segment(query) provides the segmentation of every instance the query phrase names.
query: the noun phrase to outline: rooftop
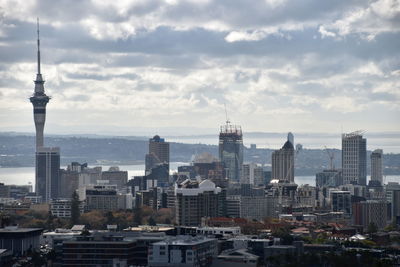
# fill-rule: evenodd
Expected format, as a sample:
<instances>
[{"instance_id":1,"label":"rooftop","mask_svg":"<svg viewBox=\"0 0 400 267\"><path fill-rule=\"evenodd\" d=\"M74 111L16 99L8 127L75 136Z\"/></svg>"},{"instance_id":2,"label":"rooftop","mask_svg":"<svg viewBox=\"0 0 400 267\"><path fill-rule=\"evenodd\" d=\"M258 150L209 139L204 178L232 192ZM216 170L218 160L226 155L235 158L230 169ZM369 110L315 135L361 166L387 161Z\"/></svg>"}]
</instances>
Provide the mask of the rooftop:
<instances>
[{"instance_id":1,"label":"rooftop","mask_svg":"<svg viewBox=\"0 0 400 267\"><path fill-rule=\"evenodd\" d=\"M191 237L193 236L177 236L175 237L171 237L166 239L166 240L154 243L154 245L195 245L210 241L217 240L213 238L208 238L201 236Z\"/></svg>"}]
</instances>

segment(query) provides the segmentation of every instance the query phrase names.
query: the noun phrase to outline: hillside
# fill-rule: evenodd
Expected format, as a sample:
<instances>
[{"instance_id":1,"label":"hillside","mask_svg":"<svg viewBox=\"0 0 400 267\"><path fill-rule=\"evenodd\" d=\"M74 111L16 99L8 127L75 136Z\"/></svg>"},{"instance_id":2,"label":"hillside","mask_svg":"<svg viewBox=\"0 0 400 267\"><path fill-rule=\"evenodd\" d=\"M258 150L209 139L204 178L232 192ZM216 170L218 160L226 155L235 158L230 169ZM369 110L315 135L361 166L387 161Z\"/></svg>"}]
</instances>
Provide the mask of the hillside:
<instances>
[{"instance_id":1,"label":"hillside","mask_svg":"<svg viewBox=\"0 0 400 267\"><path fill-rule=\"evenodd\" d=\"M113 137L106 138L58 136L46 137L46 142L48 146L59 146L61 149L61 164L66 165L72 161L85 162L93 164L125 165L143 163L148 147L148 143L143 137L135 139L134 137L121 138ZM34 166L34 137L29 135L0 135L0 167L13 167ZM325 168L329 167L329 158L325 150L318 149L303 149L298 155L296 161L296 175L313 175L317 172ZM208 152L216 156L218 155L218 147L214 145L196 144L170 143L170 159L174 162L189 162L193 155ZM256 149L244 148L244 154L245 162L254 162L264 164L271 164L271 154L273 150L269 149ZM400 154L384 154L383 162L385 175L400 174ZM335 159L334 163L336 167L341 167L341 151L338 149L334 149ZM368 167L369 165L369 150L368 155Z\"/></svg>"}]
</instances>

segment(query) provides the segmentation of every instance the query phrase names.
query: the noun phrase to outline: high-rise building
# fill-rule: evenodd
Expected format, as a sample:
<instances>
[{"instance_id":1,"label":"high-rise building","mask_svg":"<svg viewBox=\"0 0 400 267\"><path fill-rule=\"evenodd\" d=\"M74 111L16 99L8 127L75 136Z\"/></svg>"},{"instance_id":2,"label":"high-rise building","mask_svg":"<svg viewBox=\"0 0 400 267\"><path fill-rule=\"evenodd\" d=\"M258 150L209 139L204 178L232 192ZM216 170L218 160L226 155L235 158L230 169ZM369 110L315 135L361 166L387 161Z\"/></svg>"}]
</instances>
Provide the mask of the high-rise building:
<instances>
[{"instance_id":1,"label":"high-rise building","mask_svg":"<svg viewBox=\"0 0 400 267\"><path fill-rule=\"evenodd\" d=\"M213 182L207 179L200 183L187 180L180 184L175 184L175 194L176 222L178 225L193 226L199 226L201 222L201 217L218 217L223 215L220 212L223 199L220 198L221 188L215 186Z\"/></svg>"},{"instance_id":2,"label":"high-rise building","mask_svg":"<svg viewBox=\"0 0 400 267\"><path fill-rule=\"evenodd\" d=\"M88 185L79 189L79 199L85 203L85 211L99 210L108 211L117 210L119 207L118 194L116 185Z\"/></svg>"},{"instance_id":3,"label":"high-rise building","mask_svg":"<svg viewBox=\"0 0 400 267\"><path fill-rule=\"evenodd\" d=\"M351 206L351 195L349 191L340 191L336 190L330 192L331 210L334 212L343 212L348 215L352 213Z\"/></svg>"},{"instance_id":4,"label":"high-rise building","mask_svg":"<svg viewBox=\"0 0 400 267\"><path fill-rule=\"evenodd\" d=\"M149 139L149 152L146 156L146 161L145 165L146 173L148 172L159 164L166 164L167 169L169 174L169 164L170 160L169 151L169 143L164 141L166 140L157 135L153 136L155 137Z\"/></svg>"},{"instance_id":5,"label":"high-rise building","mask_svg":"<svg viewBox=\"0 0 400 267\"><path fill-rule=\"evenodd\" d=\"M230 182L239 182L241 176L243 161L243 140L241 127L239 126L231 125L228 121L227 125L221 126L219 137L219 159L224 165L226 171L226 175Z\"/></svg>"},{"instance_id":6,"label":"high-rise building","mask_svg":"<svg viewBox=\"0 0 400 267\"><path fill-rule=\"evenodd\" d=\"M367 200L368 201L363 201L353 204L354 216L353 214L354 220L355 225L362 225L364 228L364 230L367 230L369 225L372 223L376 225L378 229L383 229L387 224L387 201Z\"/></svg>"},{"instance_id":7,"label":"high-rise building","mask_svg":"<svg viewBox=\"0 0 400 267\"><path fill-rule=\"evenodd\" d=\"M247 164L243 164L242 169L241 183L244 184L250 184L256 186L260 186L265 185L264 178L263 167L254 163L251 163Z\"/></svg>"},{"instance_id":8,"label":"high-rise building","mask_svg":"<svg viewBox=\"0 0 400 267\"><path fill-rule=\"evenodd\" d=\"M383 185L383 181L382 162L382 156L383 152L382 149L375 149L371 154L371 180L375 181L379 181L381 185Z\"/></svg>"},{"instance_id":9,"label":"high-rise building","mask_svg":"<svg viewBox=\"0 0 400 267\"><path fill-rule=\"evenodd\" d=\"M285 180L289 182L294 183L294 146L288 139L281 149L277 150L272 153L272 179Z\"/></svg>"},{"instance_id":10,"label":"high-rise building","mask_svg":"<svg viewBox=\"0 0 400 267\"><path fill-rule=\"evenodd\" d=\"M59 197L60 186L59 181L60 183L60 149L57 147L49 148L51 147L38 147L36 154L36 176L35 191L38 196L42 196L42 200L45 202L48 202L52 199Z\"/></svg>"},{"instance_id":11,"label":"high-rise building","mask_svg":"<svg viewBox=\"0 0 400 267\"><path fill-rule=\"evenodd\" d=\"M107 180L109 185L116 185L117 187L117 189L122 189L123 186L125 186L128 180L128 172L126 171L120 171L118 167L110 167L108 171L103 171L102 174L102 180Z\"/></svg>"},{"instance_id":12,"label":"high-rise building","mask_svg":"<svg viewBox=\"0 0 400 267\"><path fill-rule=\"evenodd\" d=\"M362 135L362 131L358 131L351 133L342 135L342 166L343 180L344 184L353 184L366 185L367 160L366 157L367 154L366 149L366 139Z\"/></svg>"}]
</instances>

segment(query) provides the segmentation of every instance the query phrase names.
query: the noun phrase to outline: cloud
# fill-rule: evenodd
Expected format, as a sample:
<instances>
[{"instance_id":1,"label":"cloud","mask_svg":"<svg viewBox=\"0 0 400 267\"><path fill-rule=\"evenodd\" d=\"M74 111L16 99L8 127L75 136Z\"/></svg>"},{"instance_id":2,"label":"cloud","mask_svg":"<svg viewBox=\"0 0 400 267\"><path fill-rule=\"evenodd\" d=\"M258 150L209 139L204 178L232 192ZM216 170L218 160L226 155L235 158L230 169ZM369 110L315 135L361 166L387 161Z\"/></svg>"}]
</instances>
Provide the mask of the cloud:
<instances>
[{"instance_id":1,"label":"cloud","mask_svg":"<svg viewBox=\"0 0 400 267\"><path fill-rule=\"evenodd\" d=\"M374 118L380 113L391 119L384 125L376 120L371 122L361 120L353 126L360 128L398 129L400 113L398 85L400 63L399 3L391 0L363 1L330 1L310 0L300 1L266 0L241 1L237 0L198 1L180 0L162 1L158 0L118 1L83 0L76 6L65 0L11 1L0 0L1 11L0 28L0 104L14 120L11 110L18 110L31 116L31 105L27 99L32 93L36 69L35 13L41 18L42 58L46 92L52 96L48 109L49 125L55 121L83 129L86 120L99 125L129 125L133 131L138 124L144 127L202 127L213 129L225 120L224 103L228 109L230 118L250 130L277 131L283 130L306 131L334 131L338 119L345 120L360 116ZM12 130L12 118L3 125ZM70 118L81 116L85 119L77 121Z\"/></svg>"}]
</instances>

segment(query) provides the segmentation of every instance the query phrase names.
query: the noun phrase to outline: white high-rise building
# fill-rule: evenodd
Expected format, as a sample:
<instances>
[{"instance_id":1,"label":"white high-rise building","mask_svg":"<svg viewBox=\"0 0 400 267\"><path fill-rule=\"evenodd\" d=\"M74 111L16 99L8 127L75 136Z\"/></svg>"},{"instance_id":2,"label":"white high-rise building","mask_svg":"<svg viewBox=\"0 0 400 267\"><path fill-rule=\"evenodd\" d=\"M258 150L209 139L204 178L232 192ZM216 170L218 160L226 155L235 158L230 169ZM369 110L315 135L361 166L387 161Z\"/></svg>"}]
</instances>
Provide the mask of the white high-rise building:
<instances>
[{"instance_id":1,"label":"white high-rise building","mask_svg":"<svg viewBox=\"0 0 400 267\"><path fill-rule=\"evenodd\" d=\"M382 162L383 149L377 149L373 151L371 155L371 180L379 181L381 184L382 186L383 182Z\"/></svg>"},{"instance_id":2,"label":"white high-rise building","mask_svg":"<svg viewBox=\"0 0 400 267\"><path fill-rule=\"evenodd\" d=\"M241 183L244 184L250 184L255 186L259 186L264 184L263 170L262 166L259 165L255 163L250 163L246 164L243 164L242 168L242 172Z\"/></svg>"},{"instance_id":3,"label":"white high-rise building","mask_svg":"<svg viewBox=\"0 0 400 267\"><path fill-rule=\"evenodd\" d=\"M367 169L366 150L366 139L362 137L362 132L358 131L351 133L342 135L342 161L343 183L346 184L351 184L366 185L366 173Z\"/></svg>"}]
</instances>

